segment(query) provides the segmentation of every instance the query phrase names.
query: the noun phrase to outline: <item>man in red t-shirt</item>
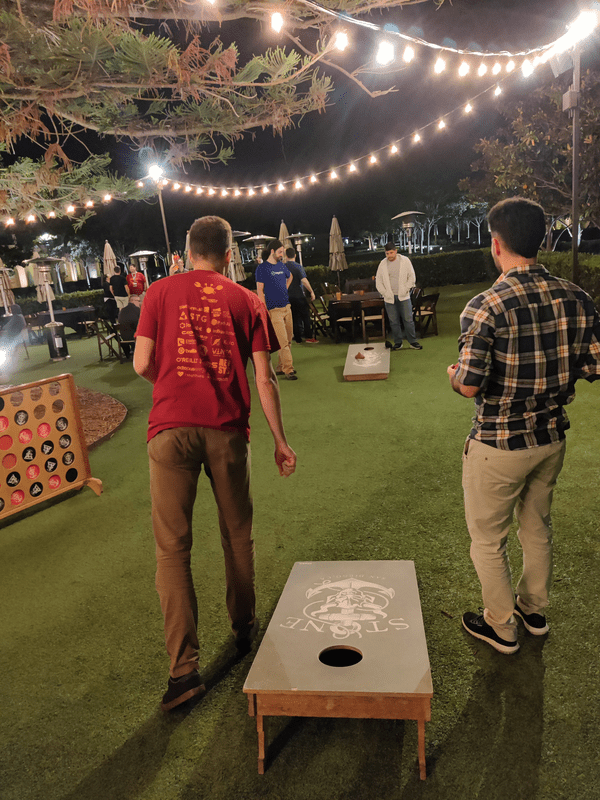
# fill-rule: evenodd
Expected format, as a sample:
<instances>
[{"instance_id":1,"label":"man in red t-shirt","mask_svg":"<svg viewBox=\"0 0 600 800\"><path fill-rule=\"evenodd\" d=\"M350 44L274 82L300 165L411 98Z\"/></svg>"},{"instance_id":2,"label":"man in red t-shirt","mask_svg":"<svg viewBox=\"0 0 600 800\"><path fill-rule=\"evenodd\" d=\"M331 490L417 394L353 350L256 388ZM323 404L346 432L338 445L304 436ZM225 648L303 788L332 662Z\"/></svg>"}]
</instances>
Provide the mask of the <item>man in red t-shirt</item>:
<instances>
[{"instance_id":1,"label":"man in red t-shirt","mask_svg":"<svg viewBox=\"0 0 600 800\"><path fill-rule=\"evenodd\" d=\"M146 289L146 280L144 274L138 271L135 264L130 264L130 273L127 277L127 284L129 289L130 295L143 295Z\"/></svg>"},{"instance_id":2,"label":"man in red t-shirt","mask_svg":"<svg viewBox=\"0 0 600 800\"><path fill-rule=\"evenodd\" d=\"M265 305L254 294L223 276L231 258L231 227L220 217L198 218L190 230L190 256L192 271L154 282L147 292L137 330L133 365L137 373L153 384L153 403L149 418L148 443L153 526L157 557L156 585L164 617L165 639L170 661L170 678L161 706L167 711L204 691L198 670L197 602L191 574L192 514L200 472L203 465L217 502L226 573L226 602L238 652L246 654L259 627L255 617L254 554L252 535L252 504L249 488L249 434L250 390L246 373L247 360L252 359L260 403L275 442L275 461L282 476L293 474L297 456L288 445L284 433L277 380L270 361L270 352L279 348Z\"/></svg>"}]
</instances>

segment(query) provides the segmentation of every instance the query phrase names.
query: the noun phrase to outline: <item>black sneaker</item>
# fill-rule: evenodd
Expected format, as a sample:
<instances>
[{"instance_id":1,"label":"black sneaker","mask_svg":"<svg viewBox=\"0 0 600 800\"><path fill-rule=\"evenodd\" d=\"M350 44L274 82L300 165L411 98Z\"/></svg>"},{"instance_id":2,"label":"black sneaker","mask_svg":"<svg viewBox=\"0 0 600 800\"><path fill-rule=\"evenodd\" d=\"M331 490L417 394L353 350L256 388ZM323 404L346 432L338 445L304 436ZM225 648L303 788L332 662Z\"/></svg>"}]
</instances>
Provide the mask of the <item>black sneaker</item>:
<instances>
[{"instance_id":1,"label":"black sneaker","mask_svg":"<svg viewBox=\"0 0 600 800\"><path fill-rule=\"evenodd\" d=\"M202 683L198 672L195 670L189 674L176 679L169 677L167 692L163 696L161 705L162 711L169 711L174 708L196 696L205 692L205 687Z\"/></svg>"},{"instance_id":2,"label":"black sneaker","mask_svg":"<svg viewBox=\"0 0 600 800\"><path fill-rule=\"evenodd\" d=\"M287 380L291 380L293 381L298 380L298 377L295 371L285 375L285 379Z\"/></svg>"},{"instance_id":3,"label":"black sneaker","mask_svg":"<svg viewBox=\"0 0 600 800\"><path fill-rule=\"evenodd\" d=\"M235 645L238 655L242 657L248 654L251 650L252 644L258 633L260 628L260 624L259 620L255 620L255 621L251 628L246 632L239 634L235 639Z\"/></svg>"},{"instance_id":4,"label":"black sneaker","mask_svg":"<svg viewBox=\"0 0 600 800\"><path fill-rule=\"evenodd\" d=\"M534 635L543 635L549 632L549 628L545 616L537 613L527 614L521 609L516 601L515 602L514 613L521 618L527 631L528 631Z\"/></svg>"},{"instance_id":5,"label":"black sneaker","mask_svg":"<svg viewBox=\"0 0 600 800\"><path fill-rule=\"evenodd\" d=\"M410 348L413 349L418 350L422 350L423 348L421 344L419 342L415 341L410 343Z\"/></svg>"},{"instance_id":6,"label":"black sneaker","mask_svg":"<svg viewBox=\"0 0 600 800\"><path fill-rule=\"evenodd\" d=\"M466 612L462 618L463 627L474 637L486 642L500 652L506 654L511 654L519 651L519 645L517 641L512 642L501 638L498 635L490 625L486 623L483 614L478 615L473 612Z\"/></svg>"},{"instance_id":7,"label":"black sneaker","mask_svg":"<svg viewBox=\"0 0 600 800\"><path fill-rule=\"evenodd\" d=\"M393 351L401 350L403 345L402 342L395 344L391 347L392 352Z\"/></svg>"}]
</instances>

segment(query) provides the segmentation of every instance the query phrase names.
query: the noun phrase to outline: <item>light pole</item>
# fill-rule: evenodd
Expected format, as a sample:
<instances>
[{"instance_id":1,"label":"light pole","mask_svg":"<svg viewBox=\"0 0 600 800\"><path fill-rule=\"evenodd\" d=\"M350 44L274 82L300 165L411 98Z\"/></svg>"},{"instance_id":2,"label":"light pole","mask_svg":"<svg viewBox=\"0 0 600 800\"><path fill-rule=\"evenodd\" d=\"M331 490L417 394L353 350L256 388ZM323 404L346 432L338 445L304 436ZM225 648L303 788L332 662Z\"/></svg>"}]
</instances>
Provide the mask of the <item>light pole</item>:
<instances>
[{"instance_id":1,"label":"light pole","mask_svg":"<svg viewBox=\"0 0 600 800\"><path fill-rule=\"evenodd\" d=\"M166 220L162 195L162 185L161 180L163 173L163 169L158 165L152 165L149 170L149 176L157 182L159 203L162 219L166 244L168 267L170 267L172 262L172 258Z\"/></svg>"}]
</instances>

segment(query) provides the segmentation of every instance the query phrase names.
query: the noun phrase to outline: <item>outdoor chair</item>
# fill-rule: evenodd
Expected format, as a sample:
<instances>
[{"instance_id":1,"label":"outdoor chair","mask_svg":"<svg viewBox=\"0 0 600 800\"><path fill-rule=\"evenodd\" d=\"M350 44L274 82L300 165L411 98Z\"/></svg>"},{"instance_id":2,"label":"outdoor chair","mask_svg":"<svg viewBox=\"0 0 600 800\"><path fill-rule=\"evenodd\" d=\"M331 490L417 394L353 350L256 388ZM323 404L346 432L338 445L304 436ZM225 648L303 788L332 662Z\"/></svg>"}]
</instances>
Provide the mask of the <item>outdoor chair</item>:
<instances>
[{"instance_id":1,"label":"outdoor chair","mask_svg":"<svg viewBox=\"0 0 600 800\"><path fill-rule=\"evenodd\" d=\"M100 360L103 361L105 357L108 359L112 357L121 359L118 341L118 332L115 326L106 319L98 318L95 321L95 330L97 338ZM103 347L106 347L106 356L103 352Z\"/></svg>"},{"instance_id":2,"label":"outdoor chair","mask_svg":"<svg viewBox=\"0 0 600 800\"><path fill-rule=\"evenodd\" d=\"M420 297L414 311L415 321L415 326L421 336L424 336L430 325L435 336L439 335L438 334L436 307L440 294L439 292Z\"/></svg>"},{"instance_id":3,"label":"outdoor chair","mask_svg":"<svg viewBox=\"0 0 600 800\"><path fill-rule=\"evenodd\" d=\"M327 307L322 297L308 302L312 321L314 327L315 333L319 332L324 335L333 337L333 334L328 326L330 322L329 315L327 311Z\"/></svg>"},{"instance_id":4,"label":"outdoor chair","mask_svg":"<svg viewBox=\"0 0 600 800\"><path fill-rule=\"evenodd\" d=\"M361 319L363 339L365 345L369 341L367 333L367 323L372 322L381 322L381 337L386 338L386 327L384 303L383 300L368 300L361 303Z\"/></svg>"},{"instance_id":5,"label":"outdoor chair","mask_svg":"<svg viewBox=\"0 0 600 800\"><path fill-rule=\"evenodd\" d=\"M36 344L43 343L44 339L44 333L42 325L37 320L38 314L26 315L25 319L27 326L28 339L30 344Z\"/></svg>"},{"instance_id":6,"label":"outdoor chair","mask_svg":"<svg viewBox=\"0 0 600 800\"><path fill-rule=\"evenodd\" d=\"M334 315L332 315L330 310L330 319L335 335L335 340L338 344L340 340L340 325L350 328L352 339L355 343L355 332L360 322L360 311L356 304L351 302L336 302L333 306Z\"/></svg>"}]
</instances>

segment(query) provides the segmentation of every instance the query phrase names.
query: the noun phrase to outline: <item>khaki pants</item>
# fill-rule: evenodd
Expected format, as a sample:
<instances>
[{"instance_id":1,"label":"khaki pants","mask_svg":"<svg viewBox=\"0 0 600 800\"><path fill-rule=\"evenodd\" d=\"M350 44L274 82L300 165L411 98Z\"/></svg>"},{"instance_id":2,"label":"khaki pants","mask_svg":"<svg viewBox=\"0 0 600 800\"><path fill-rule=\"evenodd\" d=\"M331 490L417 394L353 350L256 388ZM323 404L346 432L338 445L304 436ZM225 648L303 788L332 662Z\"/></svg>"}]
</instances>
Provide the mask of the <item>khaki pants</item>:
<instances>
[{"instance_id":1,"label":"khaki pants","mask_svg":"<svg viewBox=\"0 0 600 800\"><path fill-rule=\"evenodd\" d=\"M156 544L157 571L156 585L164 618L165 641L170 660L171 677L180 677L198 668L197 603L190 566L192 542L192 515L200 472L203 465L210 480L217 506L225 563L226 585L226 603L234 635L247 635L255 619L254 550L252 535L252 506L249 483L250 461L249 446L243 434L198 427L183 427L162 431L148 442L153 527Z\"/></svg>"},{"instance_id":2,"label":"khaki pants","mask_svg":"<svg viewBox=\"0 0 600 800\"><path fill-rule=\"evenodd\" d=\"M291 344L293 333L293 320L291 310L290 304L281 308L274 308L269 310L269 315L279 343L279 355L277 371L282 371L286 374L293 372L293 362L291 352Z\"/></svg>"},{"instance_id":3,"label":"khaki pants","mask_svg":"<svg viewBox=\"0 0 600 800\"><path fill-rule=\"evenodd\" d=\"M126 307L127 306L129 301L129 297L127 296L116 296L115 294L114 298L116 302L117 306L119 310Z\"/></svg>"},{"instance_id":4,"label":"khaki pants","mask_svg":"<svg viewBox=\"0 0 600 800\"><path fill-rule=\"evenodd\" d=\"M516 641L516 622L513 616L514 602L510 568L506 551L506 543L514 512L519 525L518 535L523 551L523 572L516 588L519 604L525 613L540 613L547 605L552 573L552 545L551 508L553 490L564 461L565 441L519 451L504 451L470 438L463 459L463 484L466 520L471 540L471 557L481 583L485 619L502 639Z\"/></svg>"}]
</instances>

